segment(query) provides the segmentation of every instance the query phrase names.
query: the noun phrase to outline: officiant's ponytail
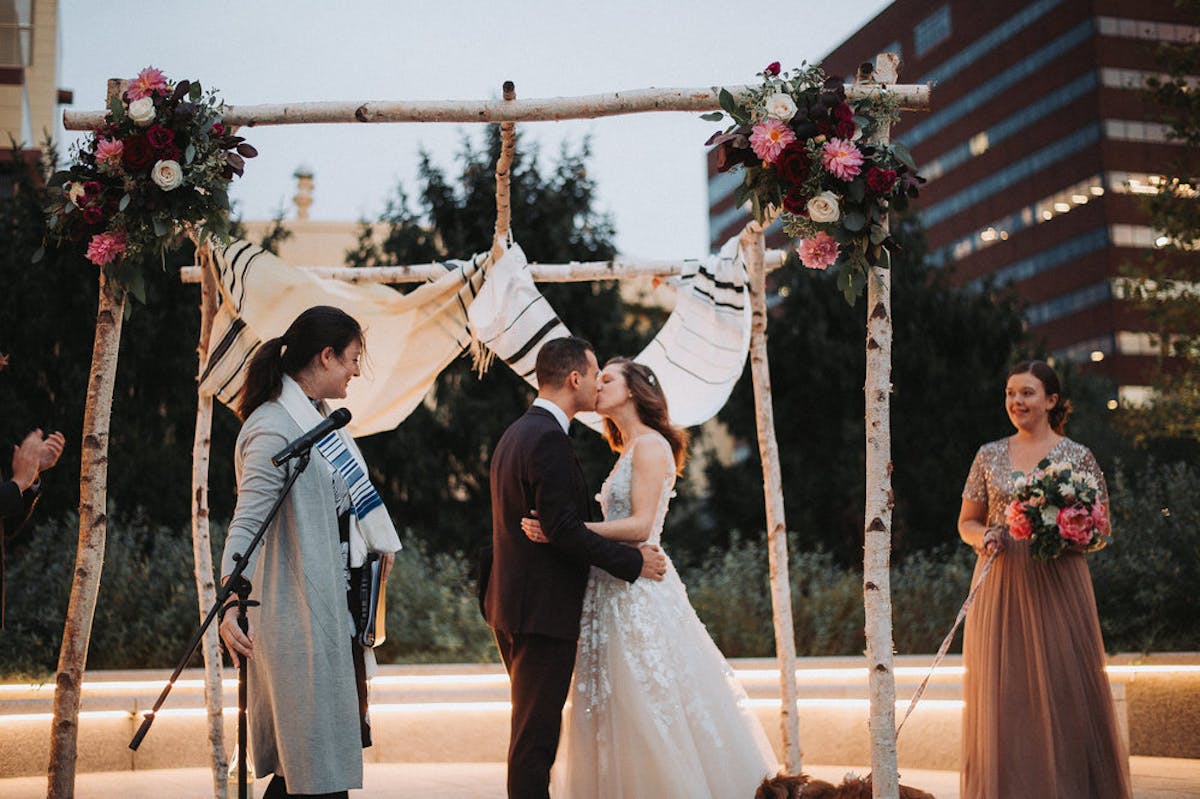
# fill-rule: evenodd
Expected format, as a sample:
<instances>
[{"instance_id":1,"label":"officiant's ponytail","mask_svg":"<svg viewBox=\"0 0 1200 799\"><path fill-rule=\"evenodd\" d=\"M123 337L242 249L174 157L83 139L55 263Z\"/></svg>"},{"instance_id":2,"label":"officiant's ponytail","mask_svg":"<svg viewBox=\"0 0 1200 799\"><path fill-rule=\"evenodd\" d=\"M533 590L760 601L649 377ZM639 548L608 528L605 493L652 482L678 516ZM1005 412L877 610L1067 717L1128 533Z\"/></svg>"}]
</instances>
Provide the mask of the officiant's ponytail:
<instances>
[{"instance_id":1,"label":"officiant's ponytail","mask_svg":"<svg viewBox=\"0 0 1200 799\"><path fill-rule=\"evenodd\" d=\"M237 414L243 421L262 404L279 396L284 374L295 376L327 347L331 347L340 356L351 343L363 341L362 328L355 319L340 309L330 306L315 306L301 313L282 336L262 342L247 366L245 382L238 399Z\"/></svg>"}]
</instances>

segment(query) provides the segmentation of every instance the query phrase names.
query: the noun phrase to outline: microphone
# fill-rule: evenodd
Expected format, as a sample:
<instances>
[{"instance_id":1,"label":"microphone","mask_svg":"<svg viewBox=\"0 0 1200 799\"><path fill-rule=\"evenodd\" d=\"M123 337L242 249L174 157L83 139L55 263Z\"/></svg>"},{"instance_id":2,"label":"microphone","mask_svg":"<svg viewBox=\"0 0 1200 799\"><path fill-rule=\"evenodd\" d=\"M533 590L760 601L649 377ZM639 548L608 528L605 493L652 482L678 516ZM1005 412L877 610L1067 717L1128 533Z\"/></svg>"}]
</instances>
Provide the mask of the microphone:
<instances>
[{"instance_id":1,"label":"microphone","mask_svg":"<svg viewBox=\"0 0 1200 799\"><path fill-rule=\"evenodd\" d=\"M351 412L343 407L335 410L325 419L321 423L291 442L283 449L271 458L273 465L280 466L295 456L305 453L318 441L333 431L345 426L351 419Z\"/></svg>"}]
</instances>

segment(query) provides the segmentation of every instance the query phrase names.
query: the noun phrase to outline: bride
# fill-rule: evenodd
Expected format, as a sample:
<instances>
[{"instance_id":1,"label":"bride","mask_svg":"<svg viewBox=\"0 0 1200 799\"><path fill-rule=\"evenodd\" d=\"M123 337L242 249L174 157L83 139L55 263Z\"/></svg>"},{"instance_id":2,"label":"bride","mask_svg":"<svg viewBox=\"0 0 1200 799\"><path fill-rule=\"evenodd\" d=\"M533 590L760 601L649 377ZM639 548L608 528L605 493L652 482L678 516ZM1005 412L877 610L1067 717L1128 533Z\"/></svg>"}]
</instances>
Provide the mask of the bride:
<instances>
[{"instance_id":1,"label":"bride","mask_svg":"<svg viewBox=\"0 0 1200 799\"><path fill-rule=\"evenodd\" d=\"M685 588L669 559L665 580L626 583L592 567L584 600L574 675L564 716L564 728L552 773L551 792L555 797L615 799L752 796L761 781L777 772L777 761L739 683L689 603ZM682 469L687 443L686 431L670 425L665 396L650 368L625 358L614 358L601 372L596 409L604 418L605 437L620 456L602 487L600 498L605 520L586 525L601 536L631 544L658 544L676 474ZM536 518L521 522L529 539L546 543Z\"/></svg>"}]
</instances>

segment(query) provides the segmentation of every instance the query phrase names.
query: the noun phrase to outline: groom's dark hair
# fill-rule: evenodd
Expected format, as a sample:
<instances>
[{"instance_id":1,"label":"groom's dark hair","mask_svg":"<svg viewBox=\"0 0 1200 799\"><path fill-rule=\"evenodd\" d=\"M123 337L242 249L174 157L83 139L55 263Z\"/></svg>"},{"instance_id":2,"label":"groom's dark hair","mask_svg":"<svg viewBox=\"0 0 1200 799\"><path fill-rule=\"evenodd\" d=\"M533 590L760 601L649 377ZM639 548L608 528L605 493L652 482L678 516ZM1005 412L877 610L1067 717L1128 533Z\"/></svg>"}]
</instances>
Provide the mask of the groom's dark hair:
<instances>
[{"instance_id":1,"label":"groom's dark hair","mask_svg":"<svg viewBox=\"0 0 1200 799\"><path fill-rule=\"evenodd\" d=\"M552 387L561 387L572 371L584 372L588 365L586 354L595 350L588 340L577 337L556 338L545 343L538 352L535 369L539 386Z\"/></svg>"}]
</instances>

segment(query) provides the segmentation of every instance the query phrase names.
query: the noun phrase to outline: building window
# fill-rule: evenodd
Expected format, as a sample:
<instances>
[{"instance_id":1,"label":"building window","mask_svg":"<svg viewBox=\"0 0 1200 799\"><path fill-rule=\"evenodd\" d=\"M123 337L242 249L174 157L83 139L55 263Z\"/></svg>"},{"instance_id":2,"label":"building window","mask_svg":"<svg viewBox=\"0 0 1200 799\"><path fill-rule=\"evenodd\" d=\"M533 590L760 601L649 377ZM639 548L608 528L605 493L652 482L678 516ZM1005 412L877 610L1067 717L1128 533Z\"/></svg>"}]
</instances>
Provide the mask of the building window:
<instances>
[{"instance_id":1,"label":"building window","mask_svg":"<svg viewBox=\"0 0 1200 799\"><path fill-rule=\"evenodd\" d=\"M917 57L921 56L946 39L951 35L951 23L950 8L948 4L942 6L916 25L914 29L914 50Z\"/></svg>"},{"instance_id":2,"label":"building window","mask_svg":"<svg viewBox=\"0 0 1200 799\"><path fill-rule=\"evenodd\" d=\"M32 0L10 0L10 2L0 2L0 67L10 68L31 66L32 60Z\"/></svg>"}]
</instances>

